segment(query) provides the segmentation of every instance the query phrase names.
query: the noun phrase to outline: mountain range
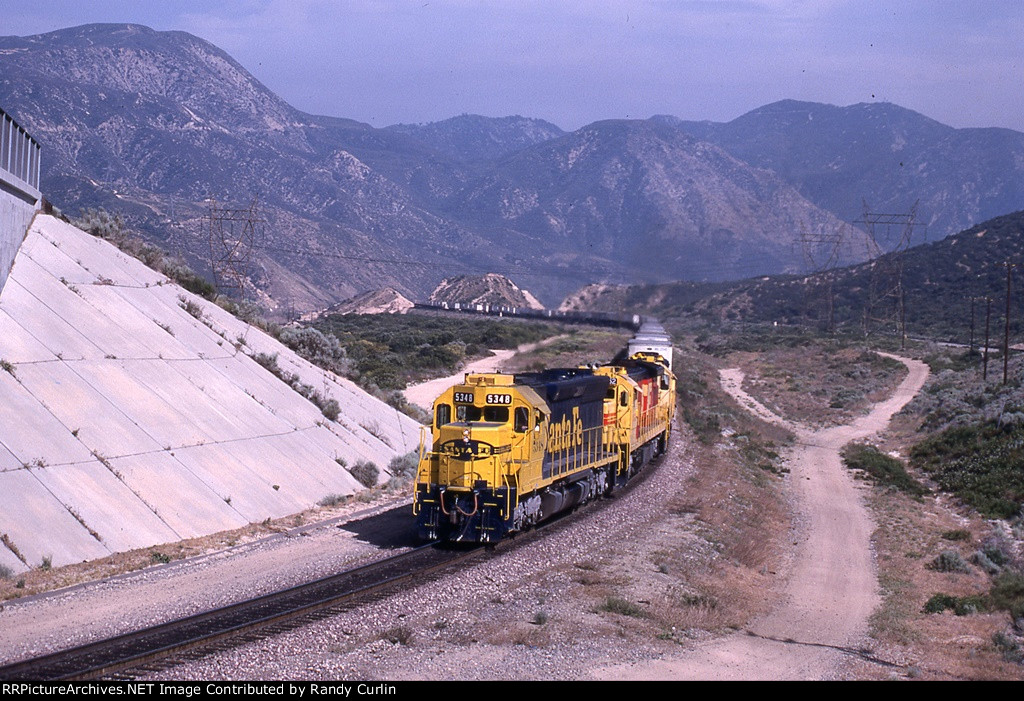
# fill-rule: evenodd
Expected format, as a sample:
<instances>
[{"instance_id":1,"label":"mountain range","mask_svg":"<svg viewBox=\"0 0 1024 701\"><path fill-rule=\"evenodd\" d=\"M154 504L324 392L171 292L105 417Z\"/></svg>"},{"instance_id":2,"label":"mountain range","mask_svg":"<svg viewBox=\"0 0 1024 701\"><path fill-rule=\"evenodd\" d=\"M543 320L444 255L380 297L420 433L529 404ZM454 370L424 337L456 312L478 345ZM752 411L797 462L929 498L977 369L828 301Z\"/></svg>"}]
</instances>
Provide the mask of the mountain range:
<instances>
[{"instance_id":1,"label":"mountain range","mask_svg":"<svg viewBox=\"0 0 1024 701\"><path fill-rule=\"evenodd\" d=\"M1007 327L1014 343L1024 329L1021 319L1024 300L1020 263L1024 254L1024 210L983 221L948 238L885 254L872 261L806 275L779 275L732 282L710 283L679 282L650 285L590 285L564 300L564 310L618 311L624 307L675 322L698 319L711 325L778 324L838 329L856 333L898 334L902 317L909 335L965 344L970 342L973 315L975 345L984 336L985 318L989 316L992 344L1000 343ZM1009 291L1007 287L1007 262L1011 263ZM1010 306L1009 325L1005 326L1007 301ZM905 318L899 304L901 290L905 309Z\"/></svg>"},{"instance_id":2,"label":"mountain range","mask_svg":"<svg viewBox=\"0 0 1024 701\"><path fill-rule=\"evenodd\" d=\"M596 122L570 133L538 118L464 115L429 124L377 128L348 119L306 114L276 96L222 50L190 34L121 24L83 26L27 37L0 37L0 103L43 144L43 193L71 216L87 206L117 211L141 234L211 273L211 240L238 235L231 223L225 232L209 225L210 204L239 209L258 201L255 250L241 262L254 284L249 291L281 315L321 308L359 292L389 285L408 297L423 299L445 277L496 272L512 276L549 305L589 282L659 282L681 279L717 281L770 273L799 272L825 258L838 232L844 232L840 263L863 260L869 250L864 232L849 223L863 216L865 200L873 211L905 211L918 200L918 215L933 240L986 217L1017 209L1024 200L1024 134L1004 129L954 129L889 103L843 107L786 101L760 108L728 123L685 122L672 117Z\"/></svg>"}]
</instances>

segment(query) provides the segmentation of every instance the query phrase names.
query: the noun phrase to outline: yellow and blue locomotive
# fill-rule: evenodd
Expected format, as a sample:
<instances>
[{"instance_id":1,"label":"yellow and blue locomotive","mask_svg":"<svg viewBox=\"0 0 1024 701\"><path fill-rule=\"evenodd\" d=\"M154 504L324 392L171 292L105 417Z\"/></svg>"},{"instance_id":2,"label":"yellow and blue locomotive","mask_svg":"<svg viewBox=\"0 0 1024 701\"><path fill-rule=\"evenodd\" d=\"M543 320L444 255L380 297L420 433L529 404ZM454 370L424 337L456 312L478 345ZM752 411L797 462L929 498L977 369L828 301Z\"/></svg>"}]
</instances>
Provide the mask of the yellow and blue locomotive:
<instances>
[{"instance_id":1,"label":"yellow and blue locomotive","mask_svg":"<svg viewBox=\"0 0 1024 701\"><path fill-rule=\"evenodd\" d=\"M640 351L621 361L606 365L514 374L492 373L466 374L464 382L448 389L434 402L432 425L422 435L414 502L418 534L422 539L480 542L493 542L621 486L647 462L667 448L675 406L675 379L663 354Z\"/></svg>"}]
</instances>

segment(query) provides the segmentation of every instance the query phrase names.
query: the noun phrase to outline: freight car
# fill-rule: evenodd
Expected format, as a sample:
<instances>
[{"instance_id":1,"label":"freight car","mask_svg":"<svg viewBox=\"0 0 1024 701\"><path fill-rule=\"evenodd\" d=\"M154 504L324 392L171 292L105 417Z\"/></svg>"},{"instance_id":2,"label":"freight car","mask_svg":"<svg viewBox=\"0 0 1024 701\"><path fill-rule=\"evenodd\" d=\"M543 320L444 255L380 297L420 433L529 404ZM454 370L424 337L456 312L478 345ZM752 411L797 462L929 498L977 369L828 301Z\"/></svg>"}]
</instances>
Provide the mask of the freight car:
<instances>
[{"instance_id":1,"label":"freight car","mask_svg":"<svg viewBox=\"0 0 1024 701\"><path fill-rule=\"evenodd\" d=\"M423 539L490 543L620 487L654 457L667 449L676 402L675 379L667 360L672 346L665 336L666 348L645 349L613 364L515 374L492 373L466 374L464 382L446 390L434 403L432 425L423 429L414 499L418 535Z\"/></svg>"}]
</instances>

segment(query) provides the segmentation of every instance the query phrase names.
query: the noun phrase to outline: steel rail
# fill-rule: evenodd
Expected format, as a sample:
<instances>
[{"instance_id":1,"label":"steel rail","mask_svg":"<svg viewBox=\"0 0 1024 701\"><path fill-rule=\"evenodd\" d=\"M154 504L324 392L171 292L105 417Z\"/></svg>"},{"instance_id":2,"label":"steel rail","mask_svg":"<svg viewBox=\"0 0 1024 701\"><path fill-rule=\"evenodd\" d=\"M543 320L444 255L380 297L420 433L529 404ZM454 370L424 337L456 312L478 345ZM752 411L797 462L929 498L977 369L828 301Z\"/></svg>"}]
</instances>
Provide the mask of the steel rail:
<instances>
[{"instance_id":1,"label":"steel rail","mask_svg":"<svg viewBox=\"0 0 1024 701\"><path fill-rule=\"evenodd\" d=\"M152 663L203 646L307 616L412 579L441 570L455 562L480 555L485 550L444 550L429 544L403 553L312 581L236 603L64 650L0 666L0 680L80 680L102 678L130 668Z\"/></svg>"}]
</instances>

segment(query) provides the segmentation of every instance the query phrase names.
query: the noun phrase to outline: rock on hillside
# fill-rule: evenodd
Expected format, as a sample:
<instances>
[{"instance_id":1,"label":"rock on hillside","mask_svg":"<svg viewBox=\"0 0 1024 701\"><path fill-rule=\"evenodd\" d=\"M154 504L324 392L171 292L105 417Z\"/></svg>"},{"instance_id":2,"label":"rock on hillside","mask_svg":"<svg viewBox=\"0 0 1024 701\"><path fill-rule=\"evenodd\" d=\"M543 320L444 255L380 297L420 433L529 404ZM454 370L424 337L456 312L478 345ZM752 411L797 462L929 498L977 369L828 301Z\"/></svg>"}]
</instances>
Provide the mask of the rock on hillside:
<instances>
[{"instance_id":1,"label":"rock on hillside","mask_svg":"<svg viewBox=\"0 0 1024 701\"><path fill-rule=\"evenodd\" d=\"M314 314L304 315L303 320L310 321L326 314L404 314L414 307L414 303L393 288L389 287L382 289L369 291L353 297Z\"/></svg>"},{"instance_id":2,"label":"rock on hillside","mask_svg":"<svg viewBox=\"0 0 1024 701\"><path fill-rule=\"evenodd\" d=\"M371 461L384 471L392 458L416 448L419 427L414 421L345 380L314 367L264 333L186 291L109 244L53 217L36 215L0 299L0 433L0 564L18 572L38 566L45 560L60 565L215 532L302 511L329 494L350 494L363 489L341 462ZM340 408L336 421L254 359L258 355L295 384L304 384Z\"/></svg>"},{"instance_id":3,"label":"rock on hillside","mask_svg":"<svg viewBox=\"0 0 1024 701\"><path fill-rule=\"evenodd\" d=\"M485 304L533 309L544 309L543 305L527 290L520 288L507 277L493 273L489 273L482 276L459 276L443 280L430 296L429 301L436 303Z\"/></svg>"}]
</instances>

